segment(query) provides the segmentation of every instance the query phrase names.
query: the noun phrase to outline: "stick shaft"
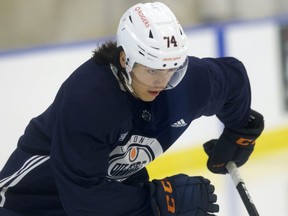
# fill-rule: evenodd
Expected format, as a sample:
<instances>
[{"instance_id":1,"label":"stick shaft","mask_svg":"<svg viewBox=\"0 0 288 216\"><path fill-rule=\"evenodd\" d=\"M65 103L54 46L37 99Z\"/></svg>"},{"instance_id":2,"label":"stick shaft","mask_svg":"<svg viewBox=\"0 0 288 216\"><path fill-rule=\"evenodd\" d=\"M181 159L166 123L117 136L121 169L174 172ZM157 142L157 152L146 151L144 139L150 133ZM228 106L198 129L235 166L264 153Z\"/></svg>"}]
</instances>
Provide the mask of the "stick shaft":
<instances>
[{"instance_id":1,"label":"stick shaft","mask_svg":"<svg viewBox=\"0 0 288 216\"><path fill-rule=\"evenodd\" d=\"M230 161L227 165L226 167L239 194L249 214L249 216L259 216L259 214L251 197L248 191L237 167L235 163L235 162Z\"/></svg>"}]
</instances>

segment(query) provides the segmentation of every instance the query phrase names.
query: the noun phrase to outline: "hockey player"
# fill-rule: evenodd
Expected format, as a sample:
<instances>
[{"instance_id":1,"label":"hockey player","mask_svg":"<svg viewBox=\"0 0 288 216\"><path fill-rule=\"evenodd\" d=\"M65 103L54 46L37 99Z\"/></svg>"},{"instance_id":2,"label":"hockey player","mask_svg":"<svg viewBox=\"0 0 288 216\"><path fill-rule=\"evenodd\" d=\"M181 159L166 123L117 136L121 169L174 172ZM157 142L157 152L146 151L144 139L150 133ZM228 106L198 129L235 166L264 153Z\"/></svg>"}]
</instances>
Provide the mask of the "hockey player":
<instances>
[{"instance_id":1,"label":"hockey player","mask_svg":"<svg viewBox=\"0 0 288 216\"><path fill-rule=\"evenodd\" d=\"M213 186L207 178L180 174L157 180L149 180L145 166L167 150L181 135L194 119L204 116L216 115L225 125L224 131L218 140L211 140L205 145L209 150L208 168L213 172L225 174L227 162L233 160L239 166L243 165L248 159L254 148L256 138L260 135L263 129L263 116L250 108L250 84L243 64L233 57L201 59L187 55L187 40L184 32L174 15L167 6L159 2L134 5L121 18L117 34L117 42L109 41L98 47L94 52L93 57L80 66L62 85L57 94L53 103L40 115L30 121L15 150L0 173L0 209L12 211L24 216L177 216L211 216L219 211Z\"/></svg>"}]
</instances>

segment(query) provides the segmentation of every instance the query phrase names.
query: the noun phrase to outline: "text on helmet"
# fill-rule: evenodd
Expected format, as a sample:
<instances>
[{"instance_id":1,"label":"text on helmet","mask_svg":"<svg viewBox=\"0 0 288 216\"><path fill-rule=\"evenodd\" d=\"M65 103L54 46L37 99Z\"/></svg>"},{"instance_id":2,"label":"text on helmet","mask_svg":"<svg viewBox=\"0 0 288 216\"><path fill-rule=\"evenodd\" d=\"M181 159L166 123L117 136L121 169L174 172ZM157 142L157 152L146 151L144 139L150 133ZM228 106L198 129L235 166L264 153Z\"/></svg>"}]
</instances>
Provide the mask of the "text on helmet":
<instances>
[{"instance_id":1,"label":"text on helmet","mask_svg":"<svg viewBox=\"0 0 288 216\"><path fill-rule=\"evenodd\" d=\"M142 12L141 7L136 7L135 10L139 16L143 23L146 28L148 28L150 26L149 22L146 17L143 13L143 10Z\"/></svg>"},{"instance_id":2,"label":"text on helmet","mask_svg":"<svg viewBox=\"0 0 288 216\"><path fill-rule=\"evenodd\" d=\"M173 61L181 59L181 57L172 57L168 58L164 58L163 61Z\"/></svg>"}]
</instances>

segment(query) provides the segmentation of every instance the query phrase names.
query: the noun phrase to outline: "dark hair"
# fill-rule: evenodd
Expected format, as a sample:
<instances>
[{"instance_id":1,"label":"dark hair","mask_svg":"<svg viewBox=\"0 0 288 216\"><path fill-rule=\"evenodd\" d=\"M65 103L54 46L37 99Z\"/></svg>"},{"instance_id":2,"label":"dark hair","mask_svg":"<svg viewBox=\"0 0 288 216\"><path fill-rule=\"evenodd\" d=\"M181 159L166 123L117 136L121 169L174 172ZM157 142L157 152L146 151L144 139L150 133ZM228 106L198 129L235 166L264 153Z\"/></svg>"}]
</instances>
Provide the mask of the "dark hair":
<instances>
[{"instance_id":1,"label":"dark hair","mask_svg":"<svg viewBox=\"0 0 288 216\"><path fill-rule=\"evenodd\" d=\"M115 57L115 52L117 49L117 45L115 41L108 41L98 47L93 51L93 58L98 62L104 64L114 63Z\"/></svg>"}]
</instances>

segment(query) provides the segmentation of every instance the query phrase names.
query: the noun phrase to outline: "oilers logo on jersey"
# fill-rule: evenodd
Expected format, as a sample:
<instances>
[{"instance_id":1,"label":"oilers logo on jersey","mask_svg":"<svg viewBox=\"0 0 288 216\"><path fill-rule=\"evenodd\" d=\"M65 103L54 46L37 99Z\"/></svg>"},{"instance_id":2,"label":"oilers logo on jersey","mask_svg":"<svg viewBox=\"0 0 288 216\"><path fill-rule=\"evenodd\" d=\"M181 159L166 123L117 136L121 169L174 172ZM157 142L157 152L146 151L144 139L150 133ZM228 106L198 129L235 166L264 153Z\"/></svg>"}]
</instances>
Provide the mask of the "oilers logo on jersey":
<instances>
[{"instance_id":1,"label":"oilers logo on jersey","mask_svg":"<svg viewBox=\"0 0 288 216\"><path fill-rule=\"evenodd\" d=\"M132 135L127 143L123 145L116 147L110 154L109 169L108 167L107 179L112 180L122 181L126 179L130 176L134 174L152 161L157 157L163 153L163 149L158 140L154 138L150 138L138 135Z\"/></svg>"}]
</instances>

